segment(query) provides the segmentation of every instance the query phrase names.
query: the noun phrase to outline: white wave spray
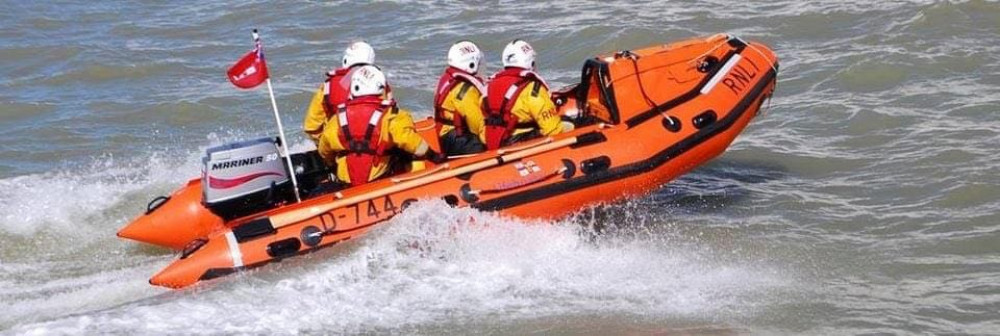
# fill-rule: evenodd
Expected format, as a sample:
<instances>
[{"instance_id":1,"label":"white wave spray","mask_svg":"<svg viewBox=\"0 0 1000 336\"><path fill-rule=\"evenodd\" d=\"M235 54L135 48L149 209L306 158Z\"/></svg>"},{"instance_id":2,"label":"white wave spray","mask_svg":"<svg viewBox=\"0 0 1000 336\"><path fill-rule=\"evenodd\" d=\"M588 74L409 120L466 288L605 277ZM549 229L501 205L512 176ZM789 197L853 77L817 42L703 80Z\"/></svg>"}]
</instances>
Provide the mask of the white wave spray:
<instances>
[{"instance_id":1,"label":"white wave spray","mask_svg":"<svg viewBox=\"0 0 1000 336\"><path fill-rule=\"evenodd\" d=\"M763 292L788 285L767 265L720 265L709 262L711 251L700 250L687 244L670 244L670 239L601 237L594 239L582 226L569 222L551 223L519 221L469 209L453 209L441 202L420 202L366 237L326 251L230 277L191 290L175 292L84 315L63 317L47 322L16 327L15 332L92 332L113 330L125 333L186 333L196 330L212 333L265 333L269 334L386 331L421 332L435 325L457 320L473 322L499 316L512 321L562 315L601 314L633 315L644 318L694 317L708 320L752 316L756 299Z\"/></svg>"}]
</instances>

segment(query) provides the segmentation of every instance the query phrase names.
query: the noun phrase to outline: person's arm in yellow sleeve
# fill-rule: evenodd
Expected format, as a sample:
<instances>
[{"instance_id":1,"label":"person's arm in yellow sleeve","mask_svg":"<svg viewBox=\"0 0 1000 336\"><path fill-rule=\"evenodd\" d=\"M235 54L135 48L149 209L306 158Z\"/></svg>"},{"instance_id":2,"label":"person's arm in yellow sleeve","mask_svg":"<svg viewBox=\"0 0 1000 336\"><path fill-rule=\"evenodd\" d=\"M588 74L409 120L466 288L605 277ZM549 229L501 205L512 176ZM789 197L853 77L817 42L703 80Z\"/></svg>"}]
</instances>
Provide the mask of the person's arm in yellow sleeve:
<instances>
[{"instance_id":1,"label":"person's arm in yellow sleeve","mask_svg":"<svg viewBox=\"0 0 1000 336\"><path fill-rule=\"evenodd\" d=\"M550 97L549 91L538 83L534 83L530 85L539 85L537 94L534 94L534 88L530 86L522 91L521 95L524 100L525 106L538 126L540 133L544 136L551 136L565 131L555 106Z\"/></svg>"},{"instance_id":2,"label":"person's arm in yellow sleeve","mask_svg":"<svg viewBox=\"0 0 1000 336\"><path fill-rule=\"evenodd\" d=\"M420 136L416 130L412 117L408 111L399 109L395 115L388 121L388 129L391 141L399 148L418 157L424 156L429 151L429 146L424 139Z\"/></svg>"},{"instance_id":3,"label":"person's arm in yellow sleeve","mask_svg":"<svg viewBox=\"0 0 1000 336\"><path fill-rule=\"evenodd\" d=\"M318 138L318 142L317 147L318 153L324 160L327 165L333 167L337 154L345 150L344 146L340 143L338 131L340 126L336 124L336 120L331 120L331 124L330 127L324 129L320 136Z\"/></svg>"},{"instance_id":4,"label":"person's arm in yellow sleeve","mask_svg":"<svg viewBox=\"0 0 1000 336\"><path fill-rule=\"evenodd\" d=\"M483 134L485 125L485 118L482 109L482 96L478 89L467 83L456 87L453 91L460 91L455 93L455 104L456 108L463 117L466 124L471 132L476 135ZM459 94L462 88L467 86L463 95Z\"/></svg>"},{"instance_id":5,"label":"person's arm in yellow sleeve","mask_svg":"<svg viewBox=\"0 0 1000 336\"><path fill-rule=\"evenodd\" d=\"M322 133L324 125L326 121L326 113L323 107L323 102L324 94L322 84L321 86L314 95L307 109L303 124L303 130L309 137L315 141L318 141Z\"/></svg>"}]
</instances>

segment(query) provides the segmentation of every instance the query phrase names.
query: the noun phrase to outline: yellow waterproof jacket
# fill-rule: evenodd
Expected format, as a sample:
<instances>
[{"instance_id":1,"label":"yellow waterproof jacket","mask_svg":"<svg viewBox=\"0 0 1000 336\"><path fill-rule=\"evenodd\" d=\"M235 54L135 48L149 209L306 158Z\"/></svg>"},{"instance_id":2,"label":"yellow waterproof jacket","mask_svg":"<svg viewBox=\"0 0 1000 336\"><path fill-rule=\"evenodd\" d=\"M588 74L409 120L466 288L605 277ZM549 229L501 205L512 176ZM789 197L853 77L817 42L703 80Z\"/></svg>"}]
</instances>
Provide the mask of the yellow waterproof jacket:
<instances>
[{"instance_id":1,"label":"yellow waterproof jacket","mask_svg":"<svg viewBox=\"0 0 1000 336\"><path fill-rule=\"evenodd\" d=\"M447 120L453 120L454 116L453 113L458 113L462 118L465 124L472 133L482 137L484 133L485 120L482 108L482 99L483 95L477 87L467 82L463 81L459 84L454 86L447 94L441 105L443 118ZM455 127L449 125L443 125L439 135L442 136Z\"/></svg>"},{"instance_id":2,"label":"yellow waterproof jacket","mask_svg":"<svg viewBox=\"0 0 1000 336\"><path fill-rule=\"evenodd\" d=\"M416 131L412 117L408 111L395 107L391 107L386 110L381 122L380 138L381 142L400 149L416 156L424 156L429 149L429 145ZM318 153L329 164L336 163L336 177L341 181L350 183L346 157L346 145L341 143L339 135L341 127L338 118L334 117L328 120L318 141ZM369 182L386 174L390 167L390 155L387 154L377 158L369 175Z\"/></svg>"},{"instance_id":3,"label":"yellow waterproof jacket","mask_svg":"<svg viewBox=\"0 0 1000 336\"><path fill-rule=\"evenodd\" d=\"M511 110L511 114L517 117L518 123L528 123L533 121L538 125L540 133L544 136L549 136L561 133L564 129L560 117L554 104L551 99L548 89L538 81L533 81L529 86L521 91L516 100ZM517 128L513 134L519 134L533 130L533 128ZM485 141L485 136L481 136L481 140Z\"/></svg>"},{"instance_id":4,"label":"yellow waterproof jacket","mask_svg":"<svg viewBox=\"0 0 1000 336\"><path fill-rule=\"evenodd\" d=\"M323 85L321 85L312 98L306 112L303 124L303 130L309 137L315 141L319 139L321 135L328 117L323 106L324 94Z\"/></svg>"}]
</instances>

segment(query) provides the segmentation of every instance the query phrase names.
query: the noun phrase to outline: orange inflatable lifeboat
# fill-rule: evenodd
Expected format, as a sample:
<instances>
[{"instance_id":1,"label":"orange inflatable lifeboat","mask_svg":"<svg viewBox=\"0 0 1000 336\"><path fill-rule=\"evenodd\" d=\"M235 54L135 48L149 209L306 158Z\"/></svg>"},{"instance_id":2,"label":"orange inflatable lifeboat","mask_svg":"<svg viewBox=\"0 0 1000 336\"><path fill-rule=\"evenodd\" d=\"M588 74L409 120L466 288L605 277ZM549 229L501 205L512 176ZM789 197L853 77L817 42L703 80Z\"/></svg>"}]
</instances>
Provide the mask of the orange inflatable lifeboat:
<instances>
[{"instance_id":1,"label":"orange inflatable lifeboat","mask_svg":"<svg viewBox=\"0 0 1000 336\"><path fill-rule=\"evenodd\" d=\"M774 91L778 66L777 58L767 46L723 34L708 37L604 55L584 61L580 83L552 94L558 108L578 126L573 132L536 139L351 188L340 188L327 180L329 170L316 163L315 153L293 154L294 167L303 191L303 202L295 202L288 183L279 179L245 196L209 203L213 188L229 187L229 179L206 177L192 181L168 197L155 198L145 212L119 232L119 236L183 251L179 258L150 279L150 284L178 288L308 252L358 236L399 213L415 200L439 198L456 207L469 207L529 218L557 218L587 206L646 194L722 153L751 120ZM270 154L259 158L213 161L214 168L262 164L275 158ZM261 141L208 153L230 158L231 152L255 146L268 147ZM436 142L431 119L417 123L426 139Z\"/></svg>"}]
</instances>

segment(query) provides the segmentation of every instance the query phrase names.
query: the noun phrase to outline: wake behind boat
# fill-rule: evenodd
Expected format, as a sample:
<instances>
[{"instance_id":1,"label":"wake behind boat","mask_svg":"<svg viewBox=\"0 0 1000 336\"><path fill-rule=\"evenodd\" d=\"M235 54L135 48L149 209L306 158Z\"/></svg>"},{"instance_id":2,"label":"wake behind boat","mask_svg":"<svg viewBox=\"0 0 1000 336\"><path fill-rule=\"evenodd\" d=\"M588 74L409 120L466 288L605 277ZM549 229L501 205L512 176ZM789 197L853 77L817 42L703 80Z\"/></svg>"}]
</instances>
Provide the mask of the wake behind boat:
<instances>
[{"instance_id":1,"label":"wake behind boat","mask_svg":"<svg viewBox=\"0 0 1000 336\"><path fill-rule=\"evenodd\" d=\"M330 171L314 153L297 153L290 156L304 201L297 203L274 140L266 139L242 142L210 149L205 161L205 174L168 196L153 200L145 212L117 233L122 237L183 251L180 258L149 279L151 284L177 288L312 251L358 236L394 216L415 200L439 198L456 207L469 207L527 218L559 218L588 206L644 195L722 153L751 120L774 91L778 66L776 55L766 46L723 34L595 57L584 62L580 83L552 94L561 114L574 116L576 130L458 159L351 188L343 188L328 181ZM430 143L438 142L433 119L417 122L421 135Z\"/></svg>"}]
</instances>

